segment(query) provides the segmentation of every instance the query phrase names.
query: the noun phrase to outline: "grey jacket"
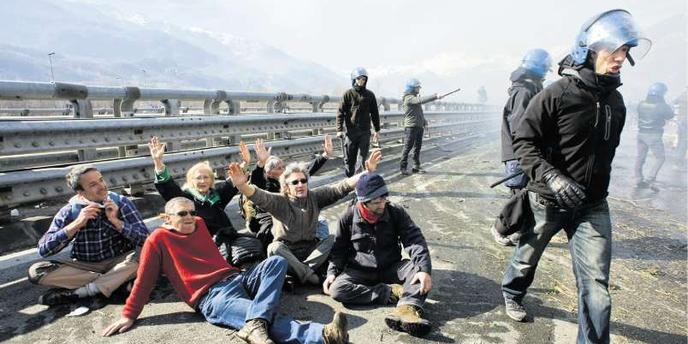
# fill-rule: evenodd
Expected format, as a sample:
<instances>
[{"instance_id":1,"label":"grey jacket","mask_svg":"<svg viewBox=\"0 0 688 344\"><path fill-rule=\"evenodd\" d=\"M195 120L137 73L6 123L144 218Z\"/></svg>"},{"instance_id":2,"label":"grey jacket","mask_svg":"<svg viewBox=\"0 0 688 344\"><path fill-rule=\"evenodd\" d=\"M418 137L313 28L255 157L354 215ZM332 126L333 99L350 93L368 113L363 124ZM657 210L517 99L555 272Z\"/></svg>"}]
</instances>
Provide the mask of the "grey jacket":
<instances>
[{"instance_id":1,"label":"grey jacket","mask_svg":"<svg viewBox=\"0 0 688 344\"><path fill-rule=\"evenodd\" d=\"M306 198L288 197L282 194L268 192L255 187L255 193L248 198L257 206L271 214L273 218L272 233L275 241L284 241L288 243L294 243L302 241L311 241L316 239L315 234L319 215L321 210L343 198L354 189L344 180L332 186L328 185L309 190Z\"/></svg>"},{"instance_id":2,"label":"grey jacket","mask_svg":"<svg viewBox=\"0 0 688 344\"><path fill-rule=\"evenodd\" d=\"M423 112L422 104L428 103L437 99L437 95L432 95L423 97L409 93L404 93L402 100L402 110L404 114L404 127L423 127L426 123Z\"/></svg>"}]
</instances>

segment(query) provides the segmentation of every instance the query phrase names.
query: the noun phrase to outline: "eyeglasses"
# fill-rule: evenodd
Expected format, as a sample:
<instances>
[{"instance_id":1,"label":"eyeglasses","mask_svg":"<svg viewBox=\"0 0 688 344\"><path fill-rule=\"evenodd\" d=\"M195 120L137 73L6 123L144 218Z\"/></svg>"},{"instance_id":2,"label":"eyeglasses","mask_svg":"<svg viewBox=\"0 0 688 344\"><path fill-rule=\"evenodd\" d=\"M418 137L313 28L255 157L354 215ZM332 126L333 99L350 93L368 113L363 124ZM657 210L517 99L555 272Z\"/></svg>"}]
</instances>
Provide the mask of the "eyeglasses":
<instances>
[{"instance_id":1,"label":"eyeglasses","mask_svg":"<svg viewBox=\"0 0 688 344\"><path fill-rule=\"evenodd\" d=\"M183 210L184 211L180 211L174 214L169 214L172 215L176 215L180 217L184 217L188 215L195 216L197 215L197 212L194 210L189 211Z\"/></svg>"},{"instance_id":2,"label":"eyeglasses","mask_svg":"<svg viewBox=\"0 0 688 344\"><path fill-rule=\"evenodd\" d=\"M289 184L294 185L298 185L299 183L303 184L307 184L308 182L309 181L305 178L301 178L303 179L296 179L289 182Z\"/></svg>"}]
</instances>

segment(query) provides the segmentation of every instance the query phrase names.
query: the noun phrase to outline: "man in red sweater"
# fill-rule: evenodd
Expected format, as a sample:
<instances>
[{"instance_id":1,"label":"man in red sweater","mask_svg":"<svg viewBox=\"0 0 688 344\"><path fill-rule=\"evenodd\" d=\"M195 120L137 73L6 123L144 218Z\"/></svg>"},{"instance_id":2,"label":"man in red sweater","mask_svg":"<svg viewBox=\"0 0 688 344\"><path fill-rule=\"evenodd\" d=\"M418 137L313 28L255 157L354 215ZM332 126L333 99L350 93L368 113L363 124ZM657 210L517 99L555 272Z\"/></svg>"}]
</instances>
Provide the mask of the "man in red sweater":
<instances>
[{"instance_id":1,"label":"man in red sweater","mask_svg":"<svg viewBox=\"0 0 688 344\"><path fill-rule=\"evenodd\" d=\"M164 225L153 232L146 241L142 250L135 284L123 310L121 318L103 331L103 337L129 330L146 303L160 273L164 273L180 298L203 315L209 323L239 329L236 335L249 343L274 343L271 338L278 342L315 343L348 343L347 322L344 313L336 312L333 321L326 325L318 323L301 323L288 316L276 316L282 286L287 269L287 261L279 256L273 256L244 272L228 264L215 247L202 219L195 216L194 203L182 196L170 200L165 206Z\"/></svg>"}]
</instances>

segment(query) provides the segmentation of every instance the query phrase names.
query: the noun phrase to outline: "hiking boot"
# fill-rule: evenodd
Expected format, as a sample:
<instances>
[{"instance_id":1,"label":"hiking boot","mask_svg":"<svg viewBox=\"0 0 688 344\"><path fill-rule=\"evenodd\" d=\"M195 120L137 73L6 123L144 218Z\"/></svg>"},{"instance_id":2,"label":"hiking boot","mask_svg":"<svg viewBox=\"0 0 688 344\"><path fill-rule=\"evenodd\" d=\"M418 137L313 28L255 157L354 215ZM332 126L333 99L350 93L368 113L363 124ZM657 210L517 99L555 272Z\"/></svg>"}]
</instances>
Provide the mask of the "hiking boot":
<instances>
[{"instance_id":1,"label":"hiking boot","mask_svg":"<svg viewBox=\"0 0 688 344\"><path fill-rule=\"evenodd\" d=\"M396 304L402 296L403 292L403 286L399 284L391 284L387 286L391 287L390 288L390 294L388 302L388 304Z\"/></svg>"},{"instance_id":2,"label":"hiking boot","mask_svg":"<svg viewBox=\"0 0 688 344\"><path fill-rule=\"evenodd\" d=\"M384 318L387 326L395 330L409 333L411 335L420 337L428 334L431 330L431 326L429 321L421 317L422 310L416 306L405 304L396 307L394 311Z\"/></svg>"},{"instance_id":3,"label":"hiking boot","mask_svg":"<svg viewBox=\"0 0 688 344\"><path fill-rule=\"evenodd\" d=\"M494 225L493 224L490 230L494 240L500 245L505 246L513 246L514 244L510 239L508 236L504 236L499 233Z\"/></svg>"},{"instance_id":4,"label":"hiking boot","mask_svg":"<svg viewBox=\"0 0 688 344\"><path fill-rule=\"evenodd\" d=\"M237 337L238 337L250 344L275 344L275 342L270 339L268 333L268 324L266 320L257 318L256 319L252 319L246 322L243 328L236 333Z\"/></svg>"},{"instance_id":5,"label":"hiking boot","mask_svg":"<svg viewBox=\"0 0 688 344\"><path fill-rule=\"evenodd\" d=\"M39 304L50 306L72 303L78 300L79 296L74 293L73 290L56 288L57 289L51 289L43 295L39 296L38 301Z\"/></svg>"},{"instance_id":6,"label":"hiking boot","mask_svg":"<svg viewBox=\"0 0 688 344\"><path fill-rule=\"evenodd\" d=\"M414 173L425 174L426 172L427 171L420 167L416 167L412 168L412 173Z\"/></svg>"},{"instance_id":7,"label":"hiking boot","mask_svg":"<svg viewBox=\"0 0 688 344\"><path fill-rule=\"evenodd\" d=\"M520 322L524 322L527 316L527 312L521 302L513 301L515 300L505 299L505 309L507 316L508 316L515 321Z\"/></svg>"},{"instance_id":8,"label":"hiking boot","mask_svg":"<svg viewBox=\"0 0 688 344\"><path fill-rule=\"evenodd\" d=\"M347 328L347 319L345 314L339 311L334 314L332 321L324 326L323 333L323 339L325 344L347 344L349 339Z\"/></svg>"},{"instance_id":9,"label":"hiking boot","mask_svg":"<svg viewBox=\"0 0 688 344\"><path fill-rule=\"evenodd\" d=\"M401 175L408 176L411 174L407 169L401 169L400 171Z\"/></svg>"}]
</instances>

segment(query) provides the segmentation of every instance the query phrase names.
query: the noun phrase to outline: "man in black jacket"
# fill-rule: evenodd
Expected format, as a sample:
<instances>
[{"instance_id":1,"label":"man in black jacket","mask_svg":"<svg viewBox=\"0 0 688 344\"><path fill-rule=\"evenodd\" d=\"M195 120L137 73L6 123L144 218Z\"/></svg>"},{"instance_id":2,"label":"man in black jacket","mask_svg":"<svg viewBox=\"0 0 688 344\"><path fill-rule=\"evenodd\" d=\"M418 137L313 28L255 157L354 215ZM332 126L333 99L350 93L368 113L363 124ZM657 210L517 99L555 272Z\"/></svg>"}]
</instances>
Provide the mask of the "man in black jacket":
<instances>
[{"instance_id":1,"label":"man in black jacket","mask_svg":"<svg viewBox=\"0 0 688 344\"><path fill-rule=\"evenodd\" d=\"M642 57L649 48L648 40L641 37L630 14L623 10L611 10L596 16L584 24L572 51L560 64L559 73L563 77L539 93L531 100L516 130L514 148L522 167L529 178L530 203L535 219L535 227L524 231L513 257L507 267L502 283L507 315L516 321L524 321L527 315L522 303L528 288L532 282L538 262L545 248L553 236L562 229L566 230L578 289L578 343L609 343L611 299L608 289L611 254L611 221L606 198L610 177L611 165L625 120L626 110L621 94L615 89L620 86L620 70L624 61ZM628 51L635 46L632 57Z\"/></svg>"},{"instance_id":2,"label":"man in black jacket","mask_svg":"<svg viewBox=\"0 0 688 344\"><path fill-rule=\"evenodd\" d=\"M501 149L502 161L505 165L505 177L513 175L522 171L513 149L512 143L517 124L521 119L532 97L543 89L543 81L546 74L551 69L551 58L548 52L543 49L534 49L527 52L518 68L512 72L510 79L512 84L508 91L509 97L504 107L501 130ZM520 238L520 232L507 236L500 235L493 225L491 231L496 242L505 246L514 246ZM506 181L505 186L509 187L513 195L525 187L528 180L526 175L522 174Z\"/></svg>"},{"instance_id":3,"label":"man in black jacket","mask_svg":"<svg viewBox=\"0 0 688 344\"><path fill-rule=\"evenodd\" d=\"M358 168L366 161L369 152L371 121L374 128L373 141L377 142L379 138L380 125L378 105L374 93L367 89L368 73L364 68L358 67L351 74L352 88L346 91L343 96L336 117L337 137L344 139L344 145L343 150L346 176L351 177L356 173L358 160Z\"/></svg>"},{"instance_id":4,"label":"man in black jacket","mask_svg":"<svg viewBox=\"0 0 688 344\"><path fill-rule=\"evenodd\" d=\"M357 203L347 209L340 219L330 260L327 277L323 284L323 291L334 299L343 303L356 304L397 304L396 309L385 318L387 325L396 330L408 332L413 335L425 335L430 331L431 327L429 322L421 317L424 301L432 286L430 254L425 240L419 227L415 225L403 207L387 202L388 191L382 176L372 173L362 175L356 186ZM412 260L402 259L401 252L402 245Z\"/></svg>"},{"instance_id":5,"label":"man in black jacket","mask_svg":"<svg viewBox=\"0 0 688 344\"><path fill-rule=\"evenodd\" d=\"M636 187L646 187L654 183L657 175L665 160L665 154L663 138L664 126L667 120L671 119L674 115L673 110L667 103L664 98L667 91L667 86L663 83L659 82L651 85L648 91L646 99L640 102L637 109L638 115L638 123L637 146L638 151L635 167ZM655 158L655 162L646 178L644 177L643 168L649 150L651 150Z\"/></svg>"}]
</instances>

